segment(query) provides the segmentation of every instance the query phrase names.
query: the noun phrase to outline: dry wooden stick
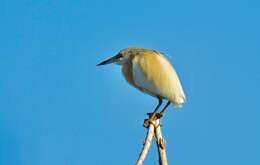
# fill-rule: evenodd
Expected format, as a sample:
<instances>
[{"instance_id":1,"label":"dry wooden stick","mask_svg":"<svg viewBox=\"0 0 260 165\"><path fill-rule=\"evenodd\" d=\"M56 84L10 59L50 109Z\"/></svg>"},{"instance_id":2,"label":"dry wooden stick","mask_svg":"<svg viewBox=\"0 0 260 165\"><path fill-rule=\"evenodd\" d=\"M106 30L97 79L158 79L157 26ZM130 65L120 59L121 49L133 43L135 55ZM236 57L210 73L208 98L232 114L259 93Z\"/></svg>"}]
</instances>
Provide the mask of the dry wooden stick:
<instances>
[{"instance_id":1,"label":"dry wooden stick","mask_svg":"<svg viewBox=\"0 0 260 165\"><path fill-rule=\"evenodd\" d=\"M166 151L166 146L164 138L163 138L160 126L160 123L157 128L156 126L155 132L155 136L157 144L157 146L159 157L159 164L162 165L168 165Z\"/></svg>"},{"instance_id":2,"label":"dry wooden stick","mask_svg":"<svg viewBox=\"0 0 260 165\"><path fill-rule=\"evenodd\" d=\"M150 148L151 144L154 134L154 125L152 124L150 124L148 129L145 141L141 152L137 161L135 165L142 165L145 159Z\"/></svg>"},{"instance_id":3,"label":"dry wooden stick","mask_svg":"<svg viewBox=\"0 0 260 165\"><path fill-rule=\"evenodd\" d=\"M155 118L152 114L147 114L149 115L149 119L146 119L144 123L144 126L148 129L144 144L144 145L137 161L135 165L142 165L146 157L151 145L152 140L155 134L155 137L157 141L157 146L159 157L159 164L162 165L168 165L166 156L165 143L165 142L162 136L160 125L160 120L157 116L157 114Z\"/></svg>"}]
</instances>

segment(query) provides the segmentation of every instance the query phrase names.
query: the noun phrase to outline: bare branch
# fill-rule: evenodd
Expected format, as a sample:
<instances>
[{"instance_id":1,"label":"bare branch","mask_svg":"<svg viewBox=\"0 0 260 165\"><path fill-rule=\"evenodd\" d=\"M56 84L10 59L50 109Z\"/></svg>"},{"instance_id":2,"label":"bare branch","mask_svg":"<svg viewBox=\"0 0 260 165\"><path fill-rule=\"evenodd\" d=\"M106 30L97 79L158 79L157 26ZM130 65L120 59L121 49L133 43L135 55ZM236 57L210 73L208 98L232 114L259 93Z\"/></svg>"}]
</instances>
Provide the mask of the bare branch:
<instances>
[{"instance_id":1,"label":"bare branch","mask_svg":"<svg viewBox=\"0 0 260 165\"><path fill-rule=\"evenodd\" d=\"M143 165L143 163L146 157L149 150L154 136L155 136L157 144L158 153L159 157L159 164L162 165L168 165L167 161L165 145L165 140L163 139L160 124L160 119L156 116L158 115L147 114L149 115L149 119L146 119L144 122L144 126L149 129L148 130L147 133L142 150L137 161L135 165Z\"/></svg>"},{"instance_id":2,"label":"bare branch","mask_svg":"<svg viewBox=\"0 0 260 165\"><path fill-rule=\"evenodd\" d=\"M152 124L150 124L148 130L146 138L141 152L137 161L135 165L142 165L145 159L150 148L151 144L154 134L154 125Z\"/></svg>"},{"instance_id":3,"label":"bare branch","mask_svg":"<svg viewBox=\"0 0 260 165\"><path fill-rule=\"evenodd\" d=\"M155 136L157 144L157 146L159 157L159 161L160 165L168 165L166 153L166 147L164 138L163 138L160 126L159 124L158 127L155 128Z\"/></svg>"}]
</instances>

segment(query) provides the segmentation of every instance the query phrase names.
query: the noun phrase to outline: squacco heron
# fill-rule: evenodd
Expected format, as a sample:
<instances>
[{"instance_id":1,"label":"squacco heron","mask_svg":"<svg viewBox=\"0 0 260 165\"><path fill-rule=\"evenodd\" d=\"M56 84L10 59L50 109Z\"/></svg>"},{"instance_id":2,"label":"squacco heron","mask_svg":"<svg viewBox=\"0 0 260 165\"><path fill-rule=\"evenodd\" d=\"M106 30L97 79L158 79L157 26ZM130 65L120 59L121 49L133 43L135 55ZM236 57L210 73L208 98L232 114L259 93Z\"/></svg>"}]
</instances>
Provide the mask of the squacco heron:
<instances>
[{"instance_id":1,"label":"squacco heron","mask_svg":"<svg viewBox=\"0 0 260 165\"><path fill-rule=\"evenodd\" d=\"M153 112L153 115L156 114L162 104L163 100L167 100L168 101L159 113L162 117L169 104L173 103L174 107L181 107L186 100L179 78L173 67L163 54L157 51L149 49L139 48L125 48L116 55L98 64L98 66L113 63L117 64L122 65L122 72L125 78L129 84L133 86L139 90L152 96L158 99L158 103L156 107Z\"/></svg>"}]
</instances>

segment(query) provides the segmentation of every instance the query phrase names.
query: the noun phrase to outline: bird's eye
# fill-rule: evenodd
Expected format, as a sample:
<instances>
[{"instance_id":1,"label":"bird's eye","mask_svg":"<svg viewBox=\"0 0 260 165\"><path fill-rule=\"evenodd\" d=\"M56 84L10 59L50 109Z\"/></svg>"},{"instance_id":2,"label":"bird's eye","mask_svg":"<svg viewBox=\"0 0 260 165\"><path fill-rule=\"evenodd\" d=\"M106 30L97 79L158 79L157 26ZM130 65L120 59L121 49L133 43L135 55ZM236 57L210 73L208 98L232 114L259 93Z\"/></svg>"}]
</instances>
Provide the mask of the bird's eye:
<instances>
[{"instance_id":1,"label":"bird's eye","mask_svg":"<svg viewBox=\"0 0 260 165\"><path fill-rule=\"evenodd\" d=\"M119 59L123 57L123 54L119 53L117 56L118 60Z\"/></svg>"}]
</instances>

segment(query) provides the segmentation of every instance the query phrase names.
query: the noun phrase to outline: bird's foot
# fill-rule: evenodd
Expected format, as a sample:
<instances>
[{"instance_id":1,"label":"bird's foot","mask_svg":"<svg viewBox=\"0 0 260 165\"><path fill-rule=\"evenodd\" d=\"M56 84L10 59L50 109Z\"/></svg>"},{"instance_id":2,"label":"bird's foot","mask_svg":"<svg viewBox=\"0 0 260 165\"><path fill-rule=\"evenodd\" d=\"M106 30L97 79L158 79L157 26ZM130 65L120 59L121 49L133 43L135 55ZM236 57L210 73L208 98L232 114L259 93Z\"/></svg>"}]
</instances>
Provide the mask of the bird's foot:
<instances>
[{"instance_id":1,"label":"bird's foot","mask_svg":"<svg viewBox=\"0 0 260 165\"><path fill-rule=\"evenodd\" d=\"M147 114L149 117L149 119L154 120L162 118L164 116L164 112L160 112L158 113L150 112L152 113L147 113Z\"/></svg>"},{"instance_id":2,"label":"bird's foot","mask_svg":"<svg viewBox=\"0 0 260 165\"><path fill-rule=\"evenodd\" d=\"M157 118L159 119L163 117L164 116L164 112L160 112L158 113L157 114Z\"/></svg>"},{"instance_id":3,"label":"bird's foot","mask_svg":"<svg viewBox=\"0 0 260 165\"><path fill-rule=\"evenodd\" d=\"M148 128L150 124L152 124L156 127L158 127L154 125L156 124L154 124L156 120L162 118L163 117L163 113L159 112L161 113L157 113L151 112L153 113L147 113L149 117L149 119L145 119L144 122L144 127Z\"/></svg>"}]
</instances>

